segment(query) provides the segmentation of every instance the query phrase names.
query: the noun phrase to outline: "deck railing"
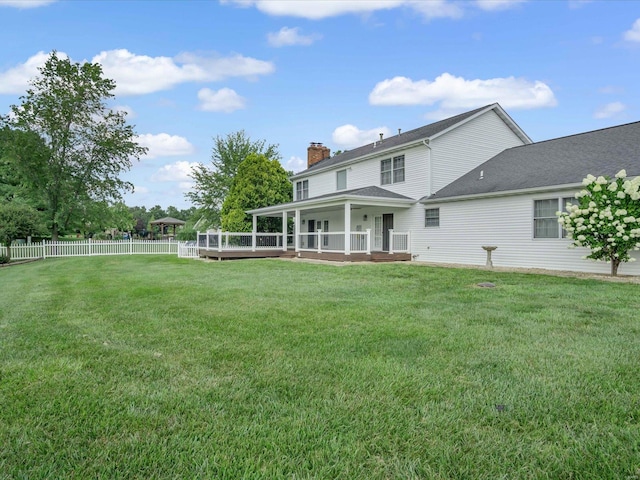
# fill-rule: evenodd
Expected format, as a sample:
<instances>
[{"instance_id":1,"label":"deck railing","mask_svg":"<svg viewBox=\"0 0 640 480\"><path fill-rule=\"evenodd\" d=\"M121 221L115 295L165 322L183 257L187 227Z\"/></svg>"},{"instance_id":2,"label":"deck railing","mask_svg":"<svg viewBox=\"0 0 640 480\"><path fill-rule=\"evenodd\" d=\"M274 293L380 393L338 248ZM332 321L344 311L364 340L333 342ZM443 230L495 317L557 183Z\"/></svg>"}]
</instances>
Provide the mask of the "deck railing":
<instances>
[{"instance_id":1,"label":"deck railing","mask_svg":"<svg viewBox=\"0 0 640 480\"><path fill-rule=\"evenodd\" d=\"M287 247L283 245L283 233L260 233L209 231L211 232L198 232L198 237L197 244L199 248L222 251L240 251L244 250L251 251L261 250L284 249ZM289 236L285 234L286 239L284 241L287 245L289 241Z\"/></svg>"},{"instance_id":2,"label":"deck railing","mask_svg":"<svg viewBox=\"0 0 640 480\"><path fill-rule=\"evenodd\" d=\"M211 231L207 232L198 232L197 246L202 249L222 251L252 251L295 248L295 235L276 233L257 233ZM371 253L372 233L368 228L366 231L348 232L325 232L321 230L314 232L302 232L297 235L297 249L303 251L334 253ZM407 253L410 249L410 233L389 230L389 253ZM348 249L344 246L348 240ZM283 238L286 243L283 247Z\"/></svg>"}]
</instances>

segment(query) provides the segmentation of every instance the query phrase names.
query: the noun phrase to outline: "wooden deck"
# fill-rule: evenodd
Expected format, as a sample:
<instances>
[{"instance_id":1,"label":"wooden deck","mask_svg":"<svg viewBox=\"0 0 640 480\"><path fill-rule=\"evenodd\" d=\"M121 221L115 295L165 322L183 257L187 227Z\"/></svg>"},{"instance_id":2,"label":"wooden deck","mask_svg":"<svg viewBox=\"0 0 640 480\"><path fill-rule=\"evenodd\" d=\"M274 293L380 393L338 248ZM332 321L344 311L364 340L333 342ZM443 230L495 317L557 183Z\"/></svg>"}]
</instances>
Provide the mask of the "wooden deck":
<instances>
[{"instance_id":1,"label":"wooden deck","mask_svg":"<svg viewBox=\"0 0 640 480\"><path fill-rule=\"evenodd\" d=\"M365 253L357 253L346 255L342 253L330 252L321 252L301 251L296 253L294 250L265 250L249 251L245 250L229 251L222 251L200 248L198 251L199 257L204 258L220 260L226 260L250 258L270 258L274 257L287 258L305 258L341 262L380 262L411 261L411 254L407 253L397 253L391 254L384 252L373 252L369 255Z\"/></svg>"}]
</instances>

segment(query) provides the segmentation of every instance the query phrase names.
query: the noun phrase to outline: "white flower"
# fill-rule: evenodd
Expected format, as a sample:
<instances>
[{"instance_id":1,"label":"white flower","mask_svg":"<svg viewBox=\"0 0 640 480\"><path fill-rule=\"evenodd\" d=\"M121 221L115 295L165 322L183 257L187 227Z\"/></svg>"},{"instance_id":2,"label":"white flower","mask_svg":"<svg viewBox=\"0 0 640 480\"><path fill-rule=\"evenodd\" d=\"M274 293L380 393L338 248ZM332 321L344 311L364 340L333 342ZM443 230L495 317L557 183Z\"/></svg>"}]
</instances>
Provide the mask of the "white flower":
<instances>
[{"instance_id":1,"label":"white flower","mask_svg":"<svg viewBox=\"0 0 640 480\"><path fill-rule=\"evenodd\" d=\"M596 183L602 185L603 185L608 183L607 179L603 176L599 176L598 178L597 176Z\"/></svg>"},{"instance_id":2,"label":"white flower","mask_svg":"<svg viewBox=\"0 0 640 480\"><path fill-rule=\"evenodd\" d=\"M590 174L589 173L585 179L584 178L582 183L585 187L586 186L594 182L596 179L597 178Z\"/></svg>"},{"instance_id":3,"label":"white flower","mask_svg":"<svg viewBox=\"0 0 640 480\"><path fill-rule=\"evenodd\" d=\"M618 189L618 185L617 182L613 182L608 186L608 190L612 192L614 192Z\"/></svg>"},{"instance_id":4,"label":"white flower","mask_svg":"<svg viewBox=\"0 0 640 480\"><path fill-rule=\"evenodd\" d=\"M624 199L626 195L624 191L620 190L619 190L616 195L617 198L620 199Z\"/></svg>"},{"instance_id":5,"label":"white flower","mask_svg":"<svg viewBox=\"0 0 640 480\"><path fill-rule=\"evenodd\" d=\"M593 190L595 192L600 192L602 189L600 185L599 184L595 184L597 185L594 185Z\"/></svg>"},{"instance_id":6,"label":"white flower","mask_svg":"<svg viewBox=\"0 0 640 480\"><path fill-rule=\"evenodd\" d=\"M621 169L615 176L617 178L625 178L627 176L626 171L625 169Z\"/></svg>"}]
</instances>

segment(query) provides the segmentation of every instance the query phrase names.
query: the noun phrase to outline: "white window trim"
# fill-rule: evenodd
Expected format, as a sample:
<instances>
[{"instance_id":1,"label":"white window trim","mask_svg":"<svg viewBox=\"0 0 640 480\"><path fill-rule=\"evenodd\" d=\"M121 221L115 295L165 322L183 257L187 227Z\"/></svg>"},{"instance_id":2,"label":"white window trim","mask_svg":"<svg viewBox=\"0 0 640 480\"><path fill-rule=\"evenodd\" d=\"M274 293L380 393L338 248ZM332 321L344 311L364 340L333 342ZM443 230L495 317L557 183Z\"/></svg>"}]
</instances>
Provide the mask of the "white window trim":
<instances>
[{"instance_id":1,"label":"white window trim","mask_svg":"<svg viewBox=\"0 0 640 480\"><path fill-rule=\"evenodd\" d=\"M557 221L558 217L556 215L555 217L558 229L558 235L554 237L536 237L535 220L536 220L535 213L535 205L537 201L552 200L556 200L556 211L564 211L564 199L577 201L574 197L566 195L558 195L556 196L541 196L541 197L532 199L531 210L531 239L534 241L559 241L557 240L565 241L569 240L564 233L564 229L561 224ZM549 219L552 217L540 217Z\"/></svg>"},{"instance_id":2,"label":"white window trim","mask_svg":"<svg viewBox=\"0 0 640 480\"><path fill-rule=\"evenodd\" d=\"M440 209L441 208L438 207L434 208L425 208L424 223L424 228L440 228ZM437 219L438 221L438 225L427 225L427 219L426 215L427 211L437 211L438 213ZM432 219L434 218L436 217L432 217Z\"/></svg>"}]
</instances>

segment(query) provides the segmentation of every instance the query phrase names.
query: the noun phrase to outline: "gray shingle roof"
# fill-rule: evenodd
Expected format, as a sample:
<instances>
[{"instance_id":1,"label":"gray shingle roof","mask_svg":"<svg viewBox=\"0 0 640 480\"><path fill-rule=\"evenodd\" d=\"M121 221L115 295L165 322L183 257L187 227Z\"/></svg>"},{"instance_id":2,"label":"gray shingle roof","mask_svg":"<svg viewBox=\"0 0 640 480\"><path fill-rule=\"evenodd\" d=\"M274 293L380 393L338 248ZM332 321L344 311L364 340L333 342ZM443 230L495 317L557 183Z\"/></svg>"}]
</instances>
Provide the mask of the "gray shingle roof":
<instances>
[{"instance_id":1,"label":"gray shingle roof","mask_svg":"<svg viewBox=\"0 0 640 480\"><path fill-rule=\"evenodd\" d=\"M560 185L579 184L587 174L613 176L622 169L626 169L628 176L640 176L640 122L627 124L507 149L474 169L429 197L424 197L421 201L436 201L440 199L471 195L487 194Z\"/></svg>"},{"instance_id":2,"label":"gray shingle roof","mask_svg":"<svg viewBox=\"0 0 640 480\"><path fill-rule=\"evenodd\" d=\"M443 131L485 109L495 104L492 104L442 120L437 122L384 139L383 143L376 142L376 148L382 148L386 149L415 142L432 136ZM374 143L369 144L353 149L323 160L313 165L309 168L296 174L295 177L302 176L308 173L312 173L317 170L333 166L353 160L361 156L373 153Z\"/></svg>"},{"instance_id":3,"label":"gray shingle roof","mask_svg":"<svg viewBox=\"0 0 640 480\"><path fill-rule=\"evenodd\" d=\"M386 190L376 186L370 186L349 190L344 190L314 197L307 199L294 201L293 204L303 201L307 202L311 200L318 200L327 199L333 197L351 196L372 197L391 199L414 200L409 197Z\"/></svg>"}]
</instances>

